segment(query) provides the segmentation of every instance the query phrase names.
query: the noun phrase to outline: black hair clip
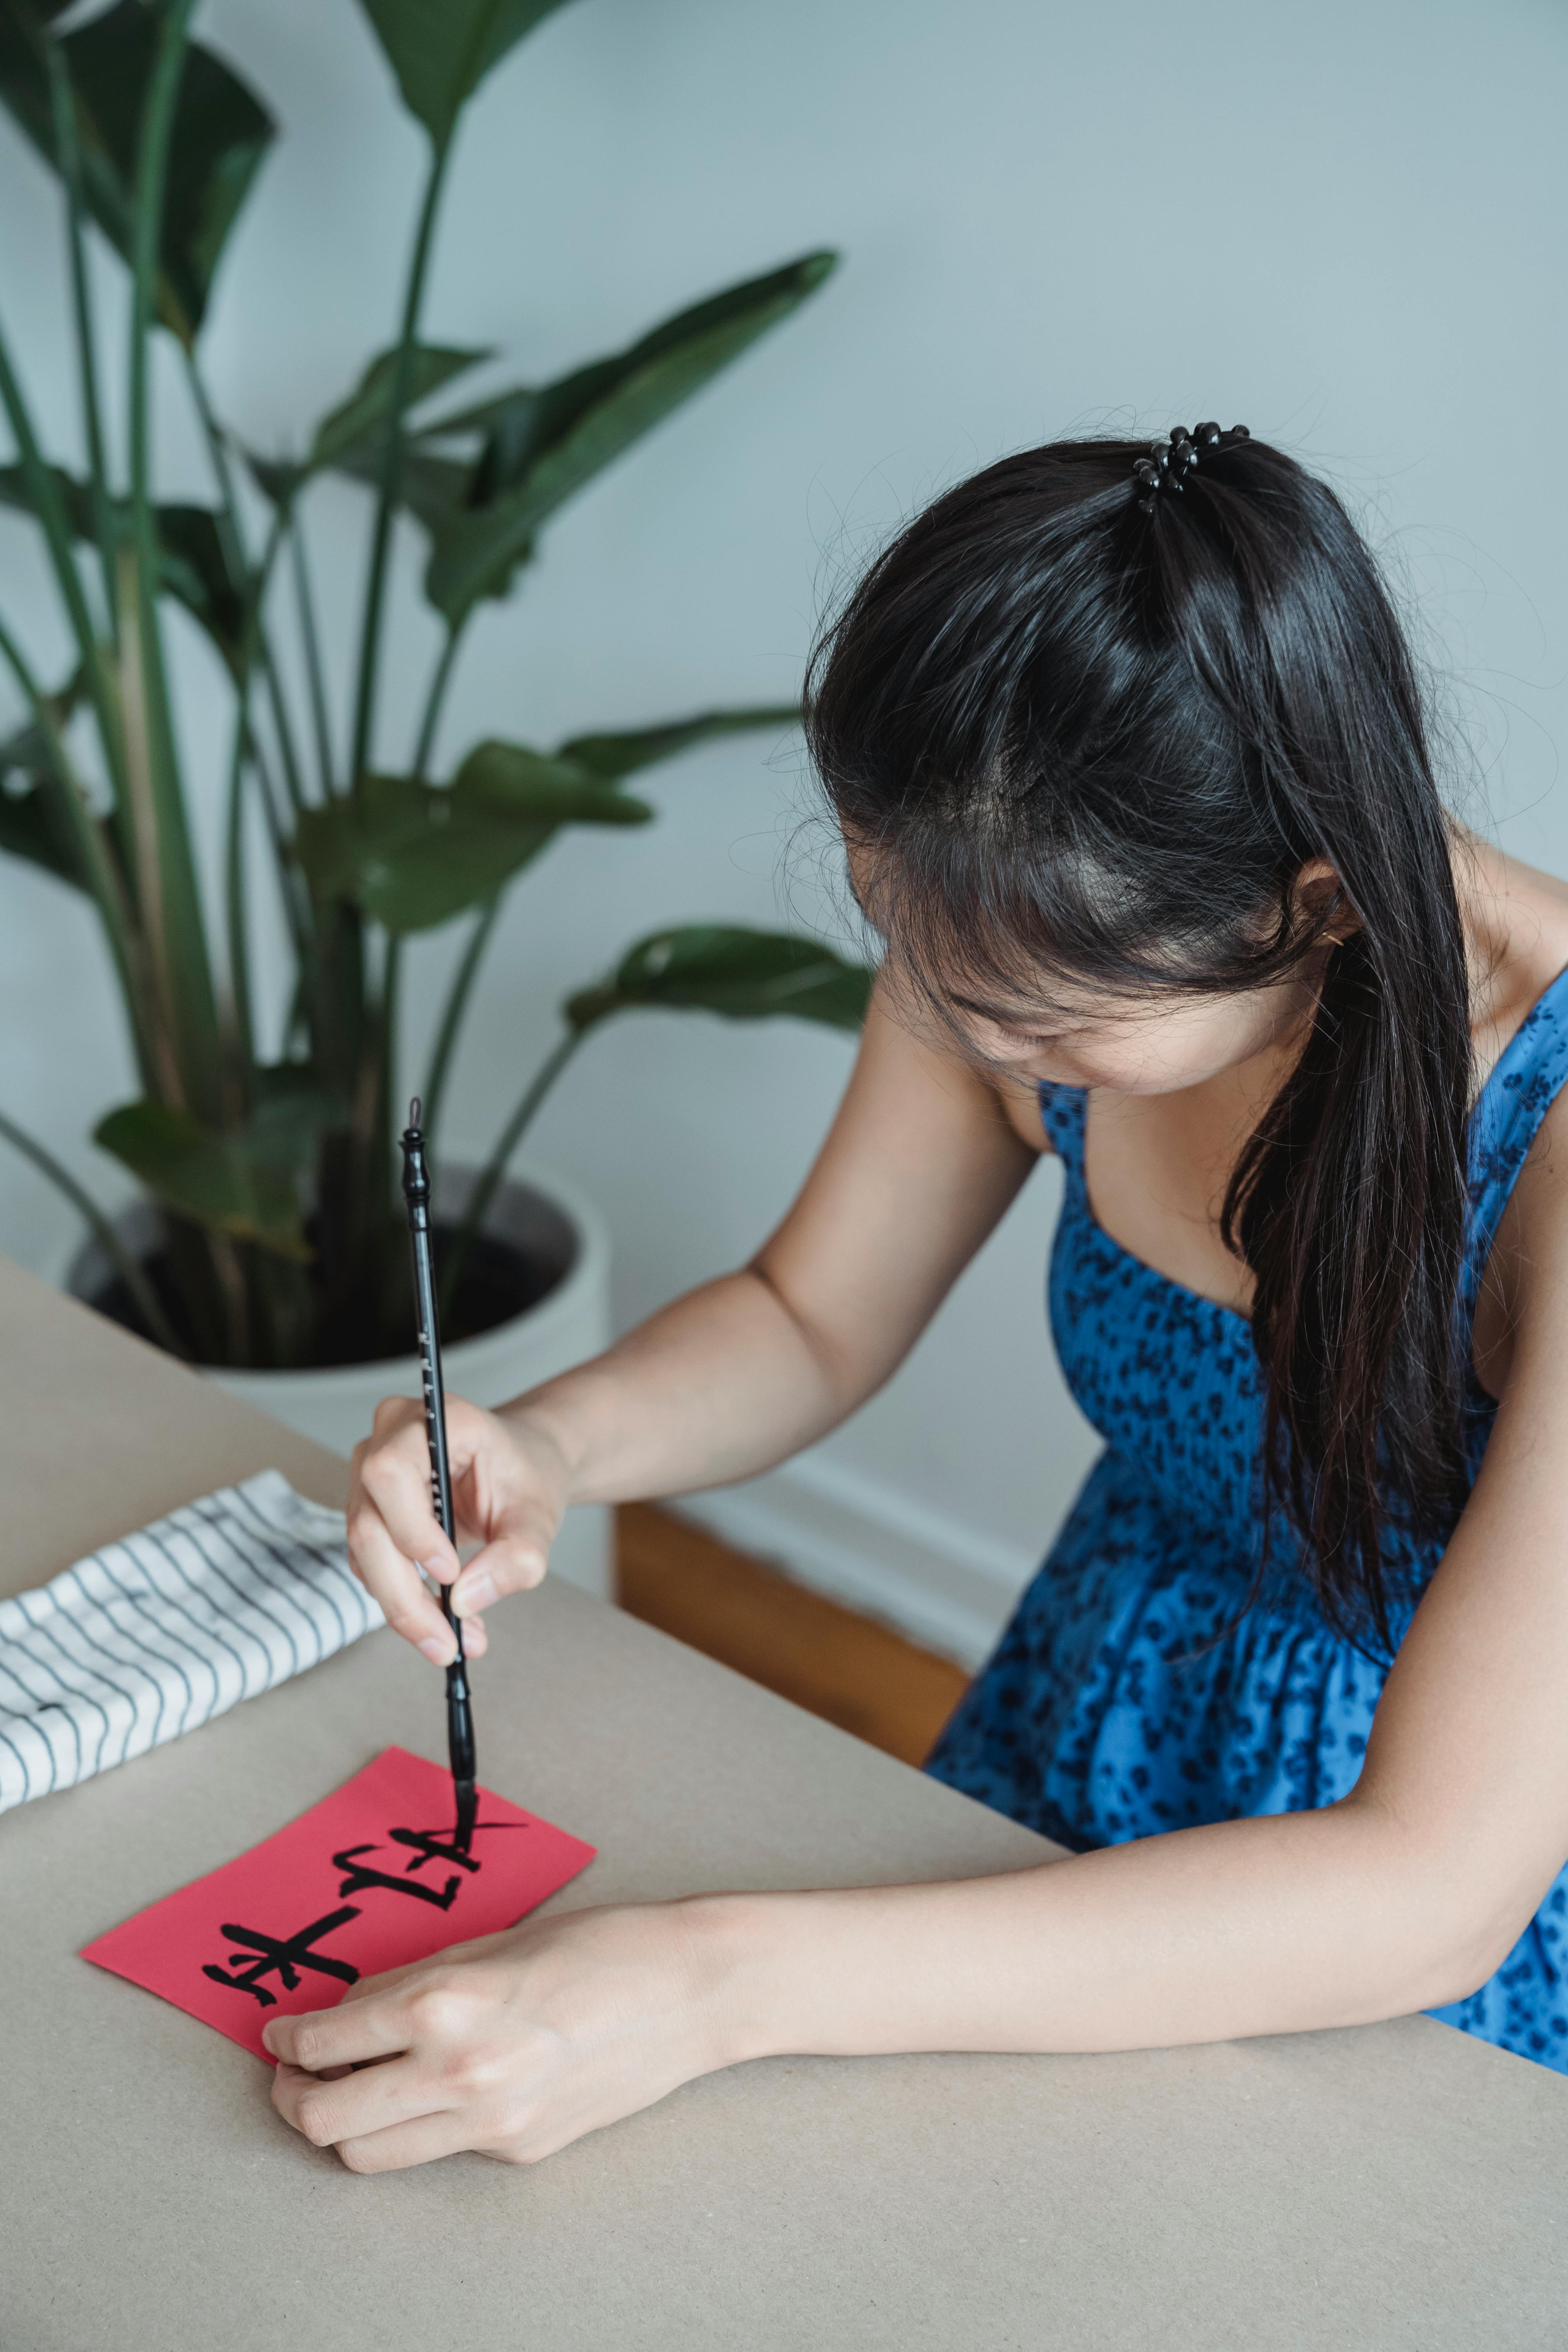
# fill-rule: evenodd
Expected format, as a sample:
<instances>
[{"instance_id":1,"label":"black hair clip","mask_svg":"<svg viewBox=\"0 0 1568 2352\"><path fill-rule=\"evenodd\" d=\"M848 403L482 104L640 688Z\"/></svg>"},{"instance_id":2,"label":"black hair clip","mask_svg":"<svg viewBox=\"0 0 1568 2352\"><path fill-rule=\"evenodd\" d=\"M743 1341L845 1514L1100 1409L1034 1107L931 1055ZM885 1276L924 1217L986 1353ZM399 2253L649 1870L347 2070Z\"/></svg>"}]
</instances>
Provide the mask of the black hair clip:
<instances>
[{"instance_id":1,"label":"black hair clip","mask_svg":"<svg viewBox=\"0 0 1568 2352\"><path fill-rule=\"evenodd\" d=\"M1184 427L1174 427L1169 437L1152 442L1149 454L1135 460L1132 469L1133 483L1143 494L1137 501L1142 511L1152 514L1160 490L1181 491L1188 472L1197 466L1203 451L1230 446L1250 437L1247 427L1239 425L1223 432L1217 423L1205 421L1189 435Z\"/></svg>"}]
</instances>

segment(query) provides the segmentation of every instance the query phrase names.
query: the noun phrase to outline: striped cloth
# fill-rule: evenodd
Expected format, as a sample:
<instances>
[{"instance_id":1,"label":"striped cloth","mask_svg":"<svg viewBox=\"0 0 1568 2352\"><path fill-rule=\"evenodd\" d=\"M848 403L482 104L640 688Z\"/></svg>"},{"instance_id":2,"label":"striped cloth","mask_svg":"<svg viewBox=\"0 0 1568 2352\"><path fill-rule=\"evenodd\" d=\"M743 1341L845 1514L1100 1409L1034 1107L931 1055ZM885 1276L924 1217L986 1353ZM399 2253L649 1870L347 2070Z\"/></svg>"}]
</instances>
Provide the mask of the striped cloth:
<instances>
[{"instance_id":1,"label":"striped cloth","mask_svg":"<svg viewBox=\"0 0 1568 2352\"><path fill-rule=\"evenodd\" d=\"M300 1496L277 1470L267 1470L237 1486L213 1492L67 1569L42 1587L0 1602L0 1811L76 1782L184 1733L321 1661L384 1622L381 1611L347 1568L343 1517Z\"/></svg>"}]
</instances>

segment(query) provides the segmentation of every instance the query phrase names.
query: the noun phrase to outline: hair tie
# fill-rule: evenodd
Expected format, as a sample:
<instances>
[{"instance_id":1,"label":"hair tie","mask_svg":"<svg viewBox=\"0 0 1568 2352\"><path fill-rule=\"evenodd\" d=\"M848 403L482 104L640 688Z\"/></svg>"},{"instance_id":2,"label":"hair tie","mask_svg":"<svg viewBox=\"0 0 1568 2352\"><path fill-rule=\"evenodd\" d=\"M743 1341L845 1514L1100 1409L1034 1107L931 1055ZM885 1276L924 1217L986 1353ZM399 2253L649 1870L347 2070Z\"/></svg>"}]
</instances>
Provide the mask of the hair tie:
<instances>
[{"instance_id":1,"label":"hair tie","mask_svg":"<svg viewBox=\"0 0 1568 2352\"><path fill-rule=\"evenodd\" d=\"M1232 446L1250 437L1247 427L1237 425L1224 432L1215 421L1199 424L1190 435L1184 427L1175 426L1169 436L1152 442L1149 454L1135 460L1132 469L1133 485L1144 494L1137 500L1142 512L1152 513L1159 492L1180 492L1189 471L1198 465L1202 452Z\"/></svg>"}]
</instances>

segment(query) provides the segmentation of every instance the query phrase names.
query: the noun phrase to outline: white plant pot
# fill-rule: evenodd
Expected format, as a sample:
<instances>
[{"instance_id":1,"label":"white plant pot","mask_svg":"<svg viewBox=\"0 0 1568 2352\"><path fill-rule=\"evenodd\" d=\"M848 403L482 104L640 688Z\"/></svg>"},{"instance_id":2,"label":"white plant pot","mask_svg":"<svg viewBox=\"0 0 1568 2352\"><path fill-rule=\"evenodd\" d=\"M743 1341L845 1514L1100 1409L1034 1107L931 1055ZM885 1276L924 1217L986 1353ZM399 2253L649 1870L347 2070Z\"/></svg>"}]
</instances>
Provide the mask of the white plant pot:
<instances>
[{"instance_id":1,"label":"white plant pot","mask_svg":"<svg viewBox=\"0 0 1568 2352\"><path fill-rule=\"evenodd\" d=\"M499 1187L483 1228L488 1236L515 1244L560 1271L554 1286L532 1307L486 1332L442 1349L447 1391L484 1406L495 1406L603 1349L611 1340L608 1236L596 1210L574 1188L558 1178L535 1175L528 1182L510 1181ZM369 1432L375 1405L385 1396L420 1397L419 1359L412 1352L404 1357L329 1369L260 1371L203 1367L204 1377L344 1458ZM608 1509L589 1505L570 1509L552 1552L551 1570L601 1599L613 1599L612 1534ZM71 1260L62 1286L89 1303L107 1288L112 1271L96 1242L89 1242ZM475 1181L474 1171L452 1167L437 1177L433 1206L437 1218L448 1224L460 1218ZM156 1244L159 1213L150 1202L138 1202L114 1222L130 1249L142 1255Z\"/></svg>"}]
</instances>

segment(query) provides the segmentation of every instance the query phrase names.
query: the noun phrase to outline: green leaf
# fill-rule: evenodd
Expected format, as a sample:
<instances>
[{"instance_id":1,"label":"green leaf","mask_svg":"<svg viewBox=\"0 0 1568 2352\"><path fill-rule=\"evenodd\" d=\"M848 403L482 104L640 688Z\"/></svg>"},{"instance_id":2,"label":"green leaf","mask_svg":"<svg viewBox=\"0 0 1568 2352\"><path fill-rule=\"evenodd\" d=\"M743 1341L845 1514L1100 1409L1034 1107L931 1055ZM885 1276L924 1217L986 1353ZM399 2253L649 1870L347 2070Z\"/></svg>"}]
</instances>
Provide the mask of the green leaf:
<instances>
[{"instance_id":1,"label":"green leaf","mask_svg":"<svg viewBox=\"0 0 1568 2352\"><path fill-rule=\"evenodd\" d=\"M654 814L647 805L601 782L573 764L524 747L490 741L469 752L448 788L433 788L406 776L368 775L354 798L302 813L296 844L301 864L318 898L347 899L395 932L430 929L488 899L536 856L562 826L572 824L639 824Z\"/></svg>"},{"instance_id":2,"label":"green leaf","mask_svg":"<svg viewBox=\"0 0 1568 2352\"><path fill-rule=\"evenodd\" d=\"M654 813L645 804L610 789L571 760L490 738L467 754L454 776L451 790L456 802L481 811L503 811L553 824L578 822L616 824L647 822Z\"/></svg>"},{"instance_id":3,"label":"green leaf","mask_svg":"<svg viewBox=\"0 0 1568 2352\"><path fill-rule=\"evenodd\" d=\"M372 448L379 464L393 405L393 394L399 355L397 349L388 349L372 360L351 395L317 425L308 462L311 468L337 464L363 448ZM489 349L416 344L411 352L406 406L412 410L458 375L493 356Z\"/></svg>"},{"instance_id":4,"label":"green leaf","mask_svg":"<svg viewBox=\"0 0 1568 2352\"><path fill-rule=\"evenodd\" d=\"M412 447L405 451L399 502L409 510L432 536L459 517L466 508L472 477L472 467ZM336 470L376 488L380 485L382 460L380 447L353 454L339 461Z\"/></svg>"},{"instance_id":5,"label":"green leaf","mask_svg":"<svg viewBox=\"0 0 1568 2352\"><path fill-rule=\"evenodd\" d=\"M188 346L195 342L223 249L276 129L271 118L245 83L211 51L193 43L187 52L175 110L156 291L158 318ZM118 0L118 5L63 37L61 45L75 94L86 206L125 260L132 254L137 142L159 34L159 10L142 0ZM63 11L49 0L0 0L0 98L47 163L58 170L45 53L47 23Z\"/></svg>"},{"instance_id":6,"label":"green leaf","mask_svg":"<svg viewBox=\"0 0 1568 2352\"><path fill-rule=\"evenodd\" d=\"M285 1258L307 1264L310 1256L301 1221L294 1124L254 1121L247 1128L219 1134L184 1112L144 1098L112 1110L96 1128L93 1140L127 1168L169 1208L215 1231L258 1244Z\"/></svg>"},{"instance_id":7,"label":"green leaf","mask_svg":"<svg viewBox=\"0 0 1568 2352\"><path fill-rule=\"evenodd\" d=\"M194 505L160 505L153 513L159 545L159 583L161 590L181 603L203 628L234 675L239 675L245 621L244 599L233 582L213 510Z\"/></svg>"},{"instance_id":8,"label":"green leaf","mask_svg":"<svg viewBox=\"0 0 1568 2352\"><path fill-rule=\"evenodd\" d=\"M0 851L26 859L85 892L90 887L81 866L76 832L63 797L68 788L58 774L45 730L35 720L0 745ZM63 727L80 692L79 677L51 700L57 722Z\"/></svg>"},{"instance_id":9,"label":"green leaf","mask_svg":"<svg viewBox=\"0 0 1568 2352\"><path fill-rule=\"evenodd\" d=\"M350 395L318 423L305 458L296 461L265 459L249 454L247 460L260 488L278 504L288 504L310 475L331 467L379 482L399 352L394 348L373 358ZM488 350L416 344L413 349L406 410L414 409L458 374L493 356ZM468 468L452 467L466 490Z\"/></svg>"},{"instance_id":10,"label":"green leaf","mask_svg":"<svg viewBox=\"0 0 1568 2352\"><path fill-rule=\"evenodd\" d=\"M780 730L799 724L801 713L796 704L715 709L679 720L658 723L641 729L583 735L561 745L557 756L571 760L607 782L670 758L702 742L749 730Z\"/></svg>"},{"instance_id":11,"label":"green leaf","mask_svg":"<svg viewBox=\"0 0 1568 2352\"><path fill-rule=\"evenodd\" d=\"M73 4L73 0L0 0L0 100L48 163L59 169L55 149L53 110L48 81L46 44L52 37L49 27Z\"/></svg>"},{"instance_id":12,"label":"green leaf","mask_svg":"<svg viewBox=\"0 0 1568 2352\"><path fill-rule=\"evenodd\" d=\"M48 162L58 169L54 149L53 107L49 89L46 47L54 20L68 11L73 0L0 0L0 100Z\"/></svg>"},{"instance_id":13,"label":"green leaf","mask_svg":"<svg viewBox=\"0 0 1568 2352\"><path fill-rule=\"evenodd\" d=\"M475 430L486 435L465 509L437 528L425 584L427 597L454 626L480 597L504 595L542 522L574 494L805 300L837 265L834 253L817 252L727 290L674 317L630 347L541 389L523 388L426 425L416 438L425 446Z\"/></svg>"},{"instance_id":14,"label":"green leaf","mask_svg":"<svg viewBox=\"0 0 1568 2352\"><path fill-rule=\"evenodd\" d=\"M258 1067L252 1072L253 1105L248 1130L249 1147L260 1161L288 1174L300 1198L312 1175L322 1136L349 1123L353 1108L346 1095L323 1080L310 1064L288 1062Z\"/></svg>"},{"instance_id":15,"label":"green leaf","mask_svg":"<svg viewBox=\"0 0 1568 2352\"><path fill-rule=\"evenodd\" d=\"M206 633L230 669L237 675L244 621L243 602L230 577L214 511L205 507L170 503L154 510L159 543L159 589L183 604ZM79 541L90 544L96 541L96 524L89 486L58 468L49 468L69 528ZM0 467L0 504L26 513L35 510L21 466ZM127 549L134 545L132 513L128 501L117 500L110 505L110 520L117 542Z\"/></svg>"},{"instance_id":16,"label":"green leaf","mask_svg":"<svg viewBox=\"0 0 1568 2352\"><path fill-rule=\"evenodd\" d=\"M437 148L446 145L464 104L496 64L539 23L563 5L563 0L361 0L394 71L405 106L423 123Z\"/></svg>"},{"instance_id":17,"label":"green leaf","mask_svg":"<svg viewBox=\"0 0 1568 2352\"><path fill-rule=\"evenodd\" d=\"M851 1030L861 1026L874 974L866 967L847 961L816 941L795 935L716 925L687 925L658 931L632 946L610 980L568 999L562 1011L572 1028L582 1031L620 1012L640 1008L702 1009L732 1019L755 1019L787 1014Z\"/></svg>"}]
</instances>

